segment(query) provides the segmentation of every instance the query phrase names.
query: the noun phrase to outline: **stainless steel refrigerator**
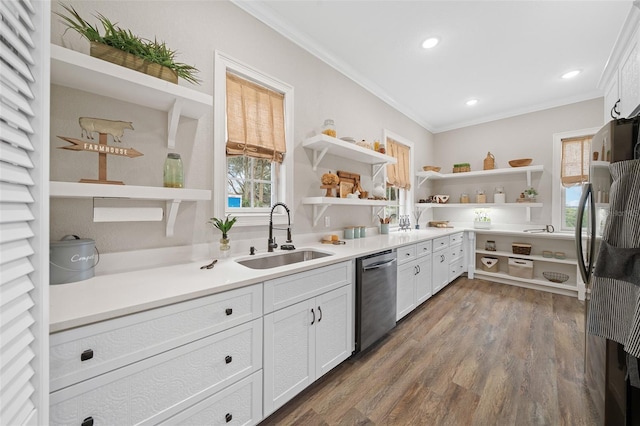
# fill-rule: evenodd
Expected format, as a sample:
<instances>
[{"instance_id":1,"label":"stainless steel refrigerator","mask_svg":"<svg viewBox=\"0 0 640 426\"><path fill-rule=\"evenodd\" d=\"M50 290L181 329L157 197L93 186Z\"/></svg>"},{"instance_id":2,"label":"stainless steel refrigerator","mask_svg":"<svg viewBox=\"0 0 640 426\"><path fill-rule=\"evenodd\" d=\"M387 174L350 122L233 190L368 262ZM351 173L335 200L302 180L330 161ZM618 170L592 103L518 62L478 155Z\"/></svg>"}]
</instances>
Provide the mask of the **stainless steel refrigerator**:
<instances>
[{"instance_id":1,"label":"stainless steel refrigerator","mask_svg":"<svg viewBox=\"0 0 640 426\"><path fill-rule=\"evenodd\" d=\"M591 302L593 271L597 264L598 244L609 219L608 204L611 186L610 163L640 158L640 146L638 142L640 117L630 119L620 119L609 122L594 136L591 142L592 151L590 173L590 182L583 184L582 195L578 207L576 232L576 248L579 268L586 287L585 334L585 378L592 402L602 424L607 426L640 425L640 389L631 386L627 378L626 355L622 345L614 341L593 335L587 332L587 321L591 307Z\"/></svg>"}]
</instances>

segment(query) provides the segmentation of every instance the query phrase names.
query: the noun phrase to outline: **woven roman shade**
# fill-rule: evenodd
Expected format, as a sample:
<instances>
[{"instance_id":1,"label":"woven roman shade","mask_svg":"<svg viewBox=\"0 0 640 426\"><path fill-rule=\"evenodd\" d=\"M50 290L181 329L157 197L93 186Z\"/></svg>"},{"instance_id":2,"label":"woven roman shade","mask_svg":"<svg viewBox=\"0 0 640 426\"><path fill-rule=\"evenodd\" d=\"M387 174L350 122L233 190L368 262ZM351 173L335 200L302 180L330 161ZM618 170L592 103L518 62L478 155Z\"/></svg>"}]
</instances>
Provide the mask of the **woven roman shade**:
<instances>
[{"instance_id":1,"label":"woven roman shade","mask_svg":"<svg viewBox=\"0 0 640 426\"><path fill-rule=\"evenodd\" d=\"M391 164L387 165L387 185L408 190L411 186L410 173L410 148L390 138L386 138L386 148L387 154L397 159L397 164Z\"/></svg>"},{"instance_id":2,"label":"woven roman shade","mask_svg":"<svg viewBox=\"0 0 640 426\"><path fill-rule=\"evenodd\" d=\"M286 150L284 116L284 95L239 77L231 73L227 73L226 77L227 111L227 133L226 156L246 156L255 158L266 159L282 163Z\"/></svg>"},{"instance_id":3,"label":"woven roman shade","mask_svg":"<svg viewBox=\"0 0 640 426\"><path fill-rule=\"evenodd\" d=\"M591 154L591 136L562 139L561 179L561 182L564 187L570 187L588 181L589 177L589 162Z\"/></svg>"}]
</instances>

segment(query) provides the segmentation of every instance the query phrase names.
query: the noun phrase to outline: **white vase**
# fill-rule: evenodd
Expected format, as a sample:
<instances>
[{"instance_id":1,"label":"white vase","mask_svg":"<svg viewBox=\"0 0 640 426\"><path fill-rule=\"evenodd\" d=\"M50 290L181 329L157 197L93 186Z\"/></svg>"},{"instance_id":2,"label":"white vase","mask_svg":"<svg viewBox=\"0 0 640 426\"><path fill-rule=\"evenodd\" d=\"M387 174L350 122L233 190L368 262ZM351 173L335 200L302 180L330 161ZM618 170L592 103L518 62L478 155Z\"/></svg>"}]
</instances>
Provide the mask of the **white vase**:
<instances>
[{"instance_id":1,"label":"white vase","mask_svg":"<svg viewBox=\"0 0 640 426\"><path fill-rule=\"evenodd\" d=\"M385 196L385 190L382 184L380 183L374 185L374 188L372 192L373 196L377 198L384 198Z\"/></svg>"}]
</instances>

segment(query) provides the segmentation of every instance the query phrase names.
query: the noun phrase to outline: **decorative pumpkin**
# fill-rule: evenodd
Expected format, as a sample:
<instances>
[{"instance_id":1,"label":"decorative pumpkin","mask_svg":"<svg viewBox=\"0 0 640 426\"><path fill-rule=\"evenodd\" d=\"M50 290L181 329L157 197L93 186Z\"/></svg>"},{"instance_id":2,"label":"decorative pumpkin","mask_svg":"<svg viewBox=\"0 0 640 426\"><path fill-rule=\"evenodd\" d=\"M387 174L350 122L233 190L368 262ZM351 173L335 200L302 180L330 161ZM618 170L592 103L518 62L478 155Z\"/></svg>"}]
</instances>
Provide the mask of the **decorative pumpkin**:
<instances>
[{"instance_id":1,"label":"decorative pumpkin","mask_svg":"<svg viewBox=\"0 0 640 426\"><path fill-rule=\"evenodd\" d=\"M338 176L337 175L330 172L322 175L321 181L323 185L338 185L340 180Z\"/></svg>"}]
</instances>

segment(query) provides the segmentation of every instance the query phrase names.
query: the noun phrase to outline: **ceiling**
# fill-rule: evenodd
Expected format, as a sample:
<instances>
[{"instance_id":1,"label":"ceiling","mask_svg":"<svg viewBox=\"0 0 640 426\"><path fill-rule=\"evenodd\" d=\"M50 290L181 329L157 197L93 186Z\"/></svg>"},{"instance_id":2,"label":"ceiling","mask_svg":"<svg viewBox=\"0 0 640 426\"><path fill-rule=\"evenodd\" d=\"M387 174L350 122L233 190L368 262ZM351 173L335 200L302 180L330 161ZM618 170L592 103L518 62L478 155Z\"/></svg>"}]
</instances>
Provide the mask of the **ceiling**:
<instances>
[{"instance_id":1,"label":"ceiling","mask_svg":"<svg viewBox=\"0 0 640 426\"><path fill-rule=\"evenodd\" d=\"M235 4L343 73L427 129L435 133L603 96L603 89L598 86L603 69L632 4L622 0L590 1L569 0L565 1L476 1L286 0L232 0ZM429 51L421 47L422 42L433 35L442 41ZM564 81L560 75L573 69L582 70L578 77ZM466 106L468 99L479 99L475 106Z\"/></svg>"}]
</instances>

